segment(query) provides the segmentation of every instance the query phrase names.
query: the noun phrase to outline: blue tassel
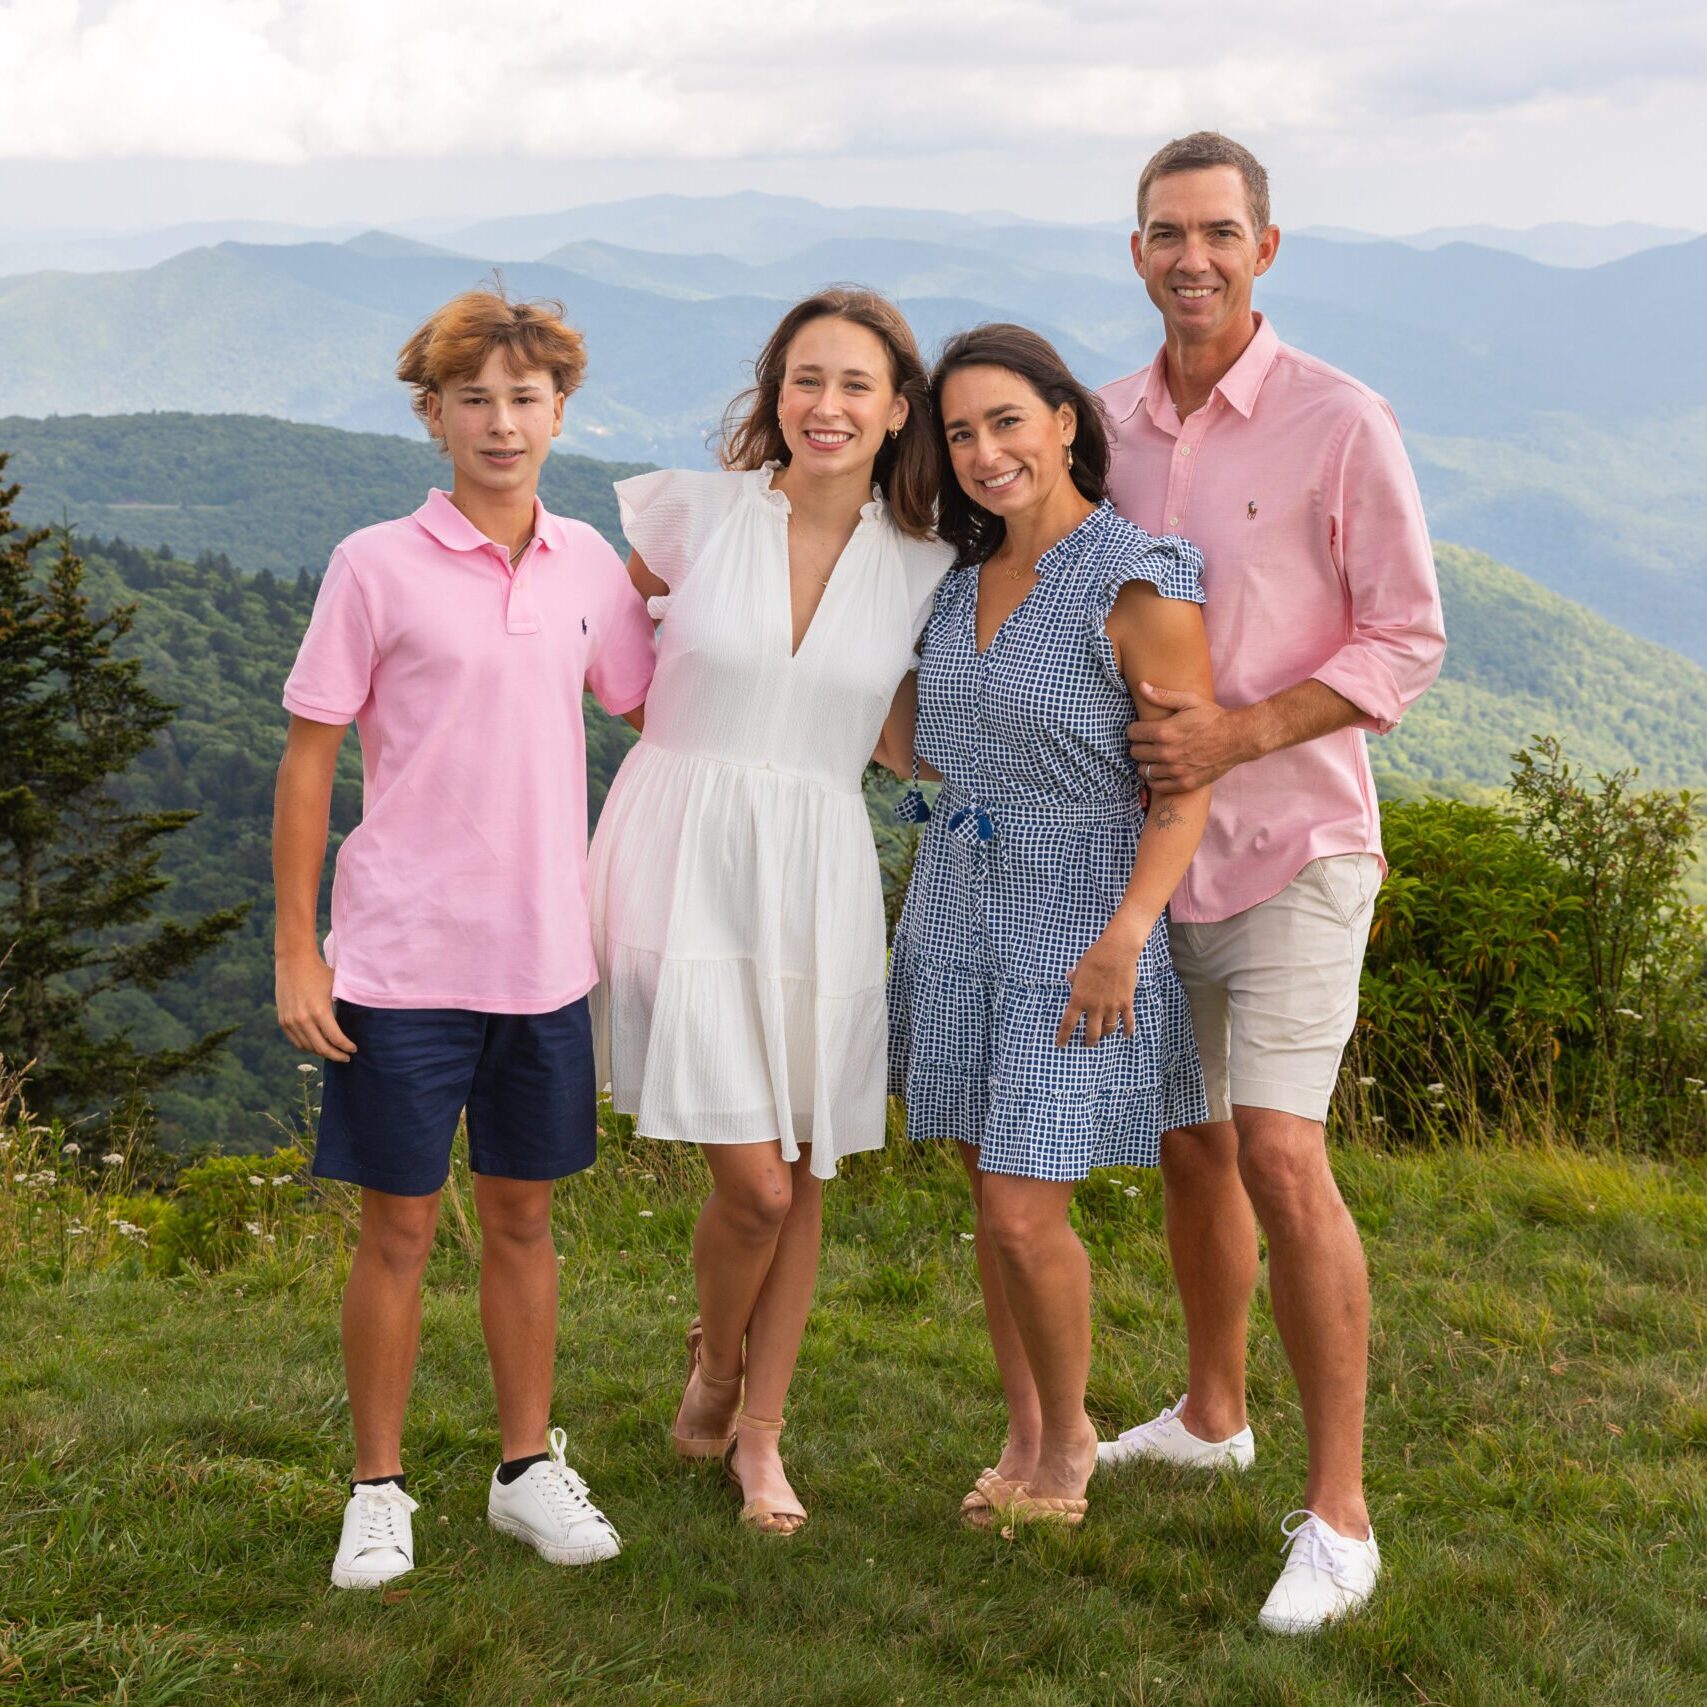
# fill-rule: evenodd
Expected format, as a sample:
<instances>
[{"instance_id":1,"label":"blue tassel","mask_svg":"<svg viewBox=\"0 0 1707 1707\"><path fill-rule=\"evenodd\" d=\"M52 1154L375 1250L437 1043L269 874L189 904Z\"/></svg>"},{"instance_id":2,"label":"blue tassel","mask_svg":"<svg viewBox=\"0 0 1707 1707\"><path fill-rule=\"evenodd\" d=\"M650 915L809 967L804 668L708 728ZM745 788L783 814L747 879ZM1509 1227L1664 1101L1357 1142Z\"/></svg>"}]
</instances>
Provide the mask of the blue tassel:
<instances>
[{"instance_id":1,"label":"blue tassel","mask_svg":"<svg viewBox=\"0 0 1707 1707\"><path fill-rule=\"evenodd\" d=\"M993 839L995 831L993 821L988 813L982 809L961 808L949 819L948 828L951 832L957 831L962 825L971 824L979 841L987 843Z\"/></svg>"},{"instance_id":2,"label":"blue tassel","mask_svg":"<svg viewBox=\"0 0 1707 1707\"><path fill-rule=\"evenodd\" d=\"M915 785L907 791L893 808L896 818L902 823L921 824L927 822L931 816L930 809L921 790Z\"/></svg>"}]
</instances>

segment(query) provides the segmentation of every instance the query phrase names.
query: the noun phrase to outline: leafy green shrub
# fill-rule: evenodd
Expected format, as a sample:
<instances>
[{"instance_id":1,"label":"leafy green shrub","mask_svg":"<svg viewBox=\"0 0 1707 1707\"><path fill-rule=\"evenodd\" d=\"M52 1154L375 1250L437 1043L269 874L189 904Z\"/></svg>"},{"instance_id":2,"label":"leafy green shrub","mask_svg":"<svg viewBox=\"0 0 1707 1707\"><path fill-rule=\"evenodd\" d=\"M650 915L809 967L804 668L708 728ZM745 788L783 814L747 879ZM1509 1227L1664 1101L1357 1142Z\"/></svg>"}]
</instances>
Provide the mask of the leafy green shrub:
<instances>
[{"instance_id":1,"label":"leafy green shrub","mask_svg":"<svg viewBox=\"0 0 1707 1707\"><path fill-rule=\"evenodd\" d=\"M1638 772L1624 769L1588 780L1565 760L1557 739L1536 737L1533 749L1515 754L1513 795L1528 837L1563 871L1576 906L1569 936L1581 967L1592 1035L1568 1060L1580 1114L1605 1120L1617 1138L1630 1126L1643 1141L1676 1141L1691 1128L1699 1135L1702 1117L1686 1106L1707 1065L1707 936L1701 908L1689 905L1683 884L1696 856L1701 814L1689 792L1637 791Z\"/></svg>"},{"instance_id":2,"label":"leafy green shrub","mask_svg":"<svg viewBox=\"0 0 1707 1707\"><path fill-rule=\"evenodd\" d=\"M209 1157L183 1170L170 1197L121 1199L131 1210L124 1215L147 1233L147 1266L161 1274L173 1274L189 1263L206 1270L221 1267L258 1246L275 1242L279 1221L304 1201L308 1193L301 1179L306 1155L293 1145L265 1154Z\"/></svg>"},{"instance_id":3,"label":"leafy green shrub","mask_svg":"<svg viewBox=\"0 0 1707 1707\"><path fill-rule=\"evenodd\" d=\"M1682 888L1700 823L1690 795L1636 789L1634 771L1585 779L1564 760L1557 740L1540 738L1516 756L1510 808L1431 800L1390 803L1383 809L1383 835L1391 873L1377 903L1363 979L1360 1022L1347 1057L1353 1105L1392 1137L1448 1139L1490 1127L1509 1133L1539 1124L1547 1131L1675 1151L1699 1149L1707 1132L1707 1017L1707 942L1700 909L1688 905Z\"/></svg>"},{"instance_id":4,"label":"leafy green shrub","mask_svg":"<svg viewBox=\"0 0 1707 1707\"><path fill-rule=\"evenodd\" d=\"M1565 1039L1586 1030L1590 1021L1587 989L1567 932L1579 904L1564 870L1525 834L1516 816L1496 807L1427 799L1387 805L1383 813L1383 838L1391 873L1378 898L1362 985L1360 1020L1349 1062L1357 1083L1378 1090L1375 1100L1395 1135L1416 1136L1481 1113L1495 1113L1518 1091L1545 1085Z\"/></svg>"}]
</instances>

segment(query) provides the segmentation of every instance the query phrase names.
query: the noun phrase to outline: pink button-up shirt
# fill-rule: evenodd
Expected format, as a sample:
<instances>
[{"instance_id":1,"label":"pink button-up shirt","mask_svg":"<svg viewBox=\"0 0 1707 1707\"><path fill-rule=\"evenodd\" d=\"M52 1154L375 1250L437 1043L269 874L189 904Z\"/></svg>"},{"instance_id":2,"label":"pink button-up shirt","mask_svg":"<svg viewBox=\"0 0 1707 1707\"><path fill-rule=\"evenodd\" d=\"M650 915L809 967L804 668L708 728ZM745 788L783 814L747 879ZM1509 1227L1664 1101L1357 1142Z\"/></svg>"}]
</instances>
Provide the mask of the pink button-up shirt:
<instances>
[{"instance_id":1,"label":"pink button-up shirt","mask_svg":"<svg viewBox=\"0 0 1707 1707\"><path fill-rule=\"evenodd\" d=\"M1381 850L1377 798L1363 730L1389 731L1438 674L1445 643L1437 581L1421 501L1393 413L1385 401L1354 379L1280 342L1266 318L1258 317L1257 334L1202 407L1181 421L1167 388L1164 350L1148 368L1102 389L1115 440L1109 491L1119 510L1150 533L1185 535L1204 553L1205 614L1218 704L1242 708L1310 678L1322 681L1365 713L1359 724L1236 767L1215 783L1205 839L1171 903L1174 917L1194 924L1225 919L1275 895L1316 857Z\"/></svg>"},{"instance_id":2,"label":"pink button-up shirt","mask_svg":"<svg viewBox=\"0 0 1707 1707\"><path fill-rule=\"evenodd\" d=\"M440 490L412 515L361 530L336 547L283 698L290 712L318 722L358 724L363 762L363 815L337 854L326 957L334 970L334 995L364 1005L395 1008L452 1007L499 1013L546 1013L580 997L597 981L586 906L587 807L582 693L589 686L607 710L619 715L643 701L653 672L653 628L620 560L592 527L536 509L534 536L512 572L505 549L484 537Z\"/></svg>"}]
</instances>

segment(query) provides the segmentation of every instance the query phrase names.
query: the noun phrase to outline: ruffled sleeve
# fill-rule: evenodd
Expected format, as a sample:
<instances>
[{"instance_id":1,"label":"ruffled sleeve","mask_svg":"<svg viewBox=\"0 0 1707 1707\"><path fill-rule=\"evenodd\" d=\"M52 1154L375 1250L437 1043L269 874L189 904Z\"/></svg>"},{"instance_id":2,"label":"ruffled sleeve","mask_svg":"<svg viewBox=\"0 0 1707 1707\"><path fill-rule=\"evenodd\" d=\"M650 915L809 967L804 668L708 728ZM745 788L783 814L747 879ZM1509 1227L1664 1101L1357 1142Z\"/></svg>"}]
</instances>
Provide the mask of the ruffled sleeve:
<instances>
[{"instance_id":1,"label":"ruffled sleeve","mask_svg":"<svg viewBox=\"0 0 1707 1707\"><path fill-rule=\"evenodd\" d=\"M742 474L717 471L660 470L614 482L625 537L650 570L671 589L668 595L648 600L648 613L661 620L674 596L679 593L709 540L740 496Z\"/></svg>"},{"instance_id":2,"label":"ruffled sleeve","mask_svg":"<svg viewBox=\"0 0 1707 1707\"><path fill-rule=\"evenodd\" d=\"M1206 603L1202 582L1203 559L1200 550L1181 536L1152 536L1123 518L1113 518L1115 526L1099 567L1100 573L1092 603L1091 630L1098 657L1113 683L1125 687L1105 628L1121 589L1133 581L1145 581L1154 586L1162 597L1201 604Z\"/></svg>"},{"instance_id":3,"label":"ruffled sleeve","mask_svg":"<svg viewBox=\"0 0 1707 1707\"><path fill-rule=\"evenodd\" d=\"M1131 536L1116 555L1104 584L1104 605L1100 619L1105 622L1122 587L1134 580L1149 581L1163 597L1202 604L1206 602L1202 584L1203 559L1199 549L1180 536L1152 536L1132 526Z\"/></svg>"}]
</instances>

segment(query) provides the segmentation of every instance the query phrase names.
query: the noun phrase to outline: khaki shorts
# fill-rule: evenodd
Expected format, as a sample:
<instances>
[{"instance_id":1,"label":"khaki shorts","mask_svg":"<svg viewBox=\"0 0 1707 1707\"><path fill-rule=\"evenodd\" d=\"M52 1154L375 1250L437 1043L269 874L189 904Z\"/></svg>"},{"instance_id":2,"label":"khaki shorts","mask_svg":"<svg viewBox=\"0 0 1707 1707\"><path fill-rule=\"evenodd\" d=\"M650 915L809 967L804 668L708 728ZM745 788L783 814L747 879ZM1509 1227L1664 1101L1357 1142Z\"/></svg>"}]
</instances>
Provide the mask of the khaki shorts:
<instances>
[{"instance_id":1,"label":"khaki shorts","mask_svg":"<svg viewBox=\"0 0 1707 1707\"><path fill-rule=\"evenodd\" d=\"M1190 1003L1212 1121L1230 1121L1234 1104L1271 1109L1325 1122L1342 1055L1356 1021L1360 974L1382 868L1375 854L1362 853L1313 859L1279 894L1226 920L1200 924L1170 923L1171 954Z\"/></svg>"}]
</instances>

